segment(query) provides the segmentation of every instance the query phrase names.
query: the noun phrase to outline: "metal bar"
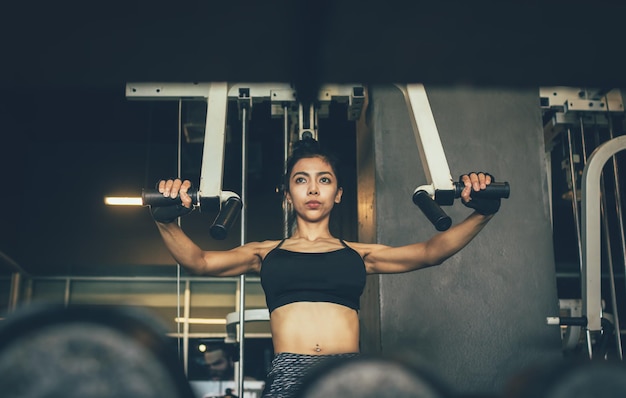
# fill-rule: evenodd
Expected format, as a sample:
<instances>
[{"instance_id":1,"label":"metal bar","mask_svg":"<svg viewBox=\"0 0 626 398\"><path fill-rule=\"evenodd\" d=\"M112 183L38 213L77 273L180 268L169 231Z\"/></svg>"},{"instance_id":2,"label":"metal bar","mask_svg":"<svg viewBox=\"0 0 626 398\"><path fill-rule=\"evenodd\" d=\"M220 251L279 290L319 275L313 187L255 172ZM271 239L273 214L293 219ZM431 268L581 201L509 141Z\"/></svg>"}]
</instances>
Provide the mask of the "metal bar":
<instances>
[{"instance_id":1,"label":"metal bar","mask_svg":"<svg viewBox=\"0 0 626 398\"><path fill-rule=\"evenodd\" d=\"M626 149L626 136L621 136L608 141L598 147L591 155L583 171L582 192L582 209L583 255L583 311L588 318L588 331L601 331L601 324L602 310L600 293L601 289L600 279L601 271L600 226L600 178L603 167L610 157L622 150Z\"/></svg>"},{"instance_id":2,"label":"metal bar","mask_svg":"<svg viewBox=\"0 0 626 398\"><path fill-rule=\"evenodd\" d=\"M604 240L606 248L606 259L610 277L609 279L609 283L611 299L611 303L613 310L615 330L620 330L619 317L617 309L617 304L614 269L610 232L609 229L609 221L607 213L607 209L606 190L603 176L600 182L601 186L600 188L601 192L601 212ZM615 333L616 339L616 343L620 360L622 359L622 351L621 340L619 333Z\"/></svg>"},{"instance_id":3,"label":"metal bar","mask_svg":"<svg viewBox=\"0 0 626 398\"><path fill-rule=\"evenodd\" d=\"M10 267L15 271L24 275L25 276L30 277L30 275L16 262L0 250L0 263L3 263Z\"/></svg>"},{"instance_id":4,"label":"metal bar","mask_svg":"<svg viewBox=\"0 0 626 398\"><path fill-rule=\"evenodd\" d=\"M242 151L241 168L242 176L241 195L243 206L241 214L241 245L246 244L247 200L247 160L248 114L248 110L245 106L242 110ZM238 390L238 396L244 397L244 363L245 329L245 291L246 277L243 273L240 277L239 312L239 354L237 382Z\"/></svg>"},{"instance_id":5,"label":"metal bar","mask_svg":"<svg viewBox=\"0 0 626 398\"><path fill-rule=\"evenodd\" d=\"M286 165L289 153L289 117L288 108L285 104L284 109L283 140L283 175L287 178L286 174L287 170L287 165ZM284 190L288 189L283 180L283 197L282 201L283 211L283 238L287 238L289 235L289 205Z\"/></svg>"},{"instance_id":6,"label":"metal bar","mask_svg":"<svg viewBox=\"0 0 626 398\"><path fill-rule=\"evenodd\" d=\"M182 100L179 98L178 105L178 130L177 153L177 177L181 179L182 159ZM181 267L180 263L177 263L176 270L176 276L177 318L181 318L180 307L180 285ZM180 356L181 342L180 337L177 342L177 351L179 358ZM188 375L188 365L186 360L184 360L185 368L184 366L185 375ZM176 221L180 228L182 224L182 217L178 217ZM177 331L180 336L181 333L181 325L177 321ZM183 350L183 358L187 357L184 348ZM184 346L184 340L183 342L183 348Z\"/></svg>"},{"instance_id":7,"label":"metal bar","mask_svg":"<svg viewBox=\"0 0 626 398\"><path fill-rule=\"evenodd\" d=\"M570 176L572 183L572 195L571 199L573 216L576 229L579 264L579 268L582 276L583 267L582 242L581 228L579 216L578 203L577 177L574 164L573 143L571 128L567 127L568 150L570 170ZM586 162L584 131L584 127L581 114L580 119L581 147L583 162ZM588 355L590 359L593 357L593 350L591 342L591 335L589 329L585 329Z\"/></svg>"},{"instance_id":8,"label":"metal bar","mask_svg":"<svg viewBox=\"0 0 626 398\"><path fill-rule=\"evenodd\" d=\"M309 103L309 128L311 131L314 139L318 141L317 119L316 117L317 113L315 110L315 106L311 103L310 105Z\"/></svg>"},{"instance_id":9,"label":"metal bar","mask_svg":"<svg viewBox=\"0 0 626 398\"><path fill-rule=\"evenodd\" d=\"M573 216L576 230L579 265L581 272L583 268L582 242L582 238L578 207L578 200L576 178L576 173L574 165L573 143L571 129L568 127L566 131L568 144L569 168L570 176L572 183L572 200L571 198Z\"/></svg>"},{"instance_id":10,"label":"metal bar","mask_svg":"<svg viewBox=\"0 0 626 398\"><path fill-rule=\"evenodd\" d=\"M208 90L207 105L207 113L205 129L205 137L203 145L203 153L200 180L200 191L203 197L220 196L222 187L225 135L227 119L228 95L228 84L224 82L218 83L211 83Z\"/></svg>"},{"instance_id":11,"label":"metal bar","mask_svg":"<svg viewBox=\"0 0 626 398\"><path fill-rule=\"evenodd\" d=\"M127 83L126 88L126 97L130 99L139 100L177 100L181 98L206 98L208 92L212 83L170 83L148 82L138 82L136 83Z\"/></svg>"},{"instance_id":12,"label":"metal bar","mask_svg":"<svg viewBox=\"0 0 626 398\"><path fill-rule=\"evenodd\" d=\"M21 272L14 272L11 276L11 280L9 296L8 308L8 312L13 312L17 307L19 303L20 292L21 280Z\"/></svg>"},{"instance_id":13,"label":"metal bar","mask_svg":"<svg viewBox=\"0 0 626 398\"><path fill-rule=\"evenodd\" d=\"M201 332L197 333L189 333L188 338L209 338L224 339L225 343L227 341L228 335L227 333L204 333ZM258 339L260 338L267 339L272 337L271 333L258 333L248 332L246 336L250 339ZM178 337L182 338L182 334L180 335L174 332L175 333L166 333L167 336L174 337Z\"/></svg>"},{"instance_id":14,"label":"metal bar","mask_svg":"<svg viewBox=\"0 0 626 398\"><path fill-rule=\"evenodd\" d=\"M184 312L183 335L183 354L184 370L185 374L188 374L189 346L189 327L190 305L190 299L191 295L190 288L190 283L188 280L185 284L184 299Z\"/></svg>"},{"instance_id":15,"label":"metal bar","mask_svg":"<svg viewBox=\"0 0 626 398\"><path fill-rule=\"evenodd\" d=\"M65 307L69 306L71 293L71 279L66 277L65 282L64 302L64 305Z\"/></svg>"},{"instance_id":16,"label":"metal bar","mask_svg":"<svg viewBox=\"0 0 626 398\"><path fill-rule=\"evenodd\" d=\"M617 160L615 156L611 158L612 162L613 171L616 214L619 227L620 238L623 266L626 275L626 233L622 209L621 186L619 178L619 169ZM616 333L617 342L619 349L619 355L620 359L623 359L623 347L620 333ZM614 135L612 119L609 113L608 117L609 121L609 138L613 140ZM616 325L619 323L617 306L615 309ZM619 326L615 328L619 331Z\"/></svg>"},{"instance_id":17,"label":"metal bar","mask_svg":"<svg viewBox=\"0 0 626 398\"><path fill-rule=\"evenodd\" d=\"M453 190L453 183L447 160L443 148L425 88L422 84L408 84L406 87L398 86L404 95L409 111L409 116L419 151L420 157L428 183L432 185L435 190Z\"/></svg>"},{"instance_id":18,"label":"metal bar","mask_svg":"<svg viewBox=\"0 0 626 398\"><path fill-rule=\"evenodd\" d=\"M118 276L112 277L102 276L43 276L33 278L33 280L43 281L58 280L67 281L65 280L78 281L91 281L114 282L119 282L123 281L128 282L166 282L177 281L175 277L130 277ZM185 277L181 277L180 281L194 281L216 283L216 282L225 283L230 283L238 281L238 277L219 277L187 276ZM259 282L260 278L257 276L247 276L247 281L252 282Z\"/></svg>"},{"instance_id":19,"label":"metal bar","mask_svg":"<svg viewBox=\"0 0 626 398\"><path fill-rule=\"evenodd\" d=\"M603 172L600 180L601 200L601 213L603 228L604 240L606 248L607 256L606 258L610 277L609 279L609 283L611 298L611 303L613 310L615 330L619 331L620 327L615 282L616 279L614 271L611 236L609 228L609 218L607 212L608 206L606 192L605 176ZM618 352L618 356L622 361L622 350L621 337L619 333L614 333L616 341L616 345ZM596 147L600 144L599 132L596 128L595 133Z\"/></svg>"},{"instance_id":20,"label":"metal bar","mask_svg":"<svg viewBox=\"0 0 626 398\"><path fill-rule=\"evenodd\" d=\"M208 91L213 83L207 82L195 83L133 82L126 84L126 97L131 100L169 100L192 99L206 99ZM360 84L327 84L322 85L318 94L317 102L326 108L331 101L348 104L348 114L350 120L357 120L360 116L364 100L365 87ZM247 89L253 102L261 102L267 100L273 100L295 102L295 92L289 83L243 83L233 83L229 85L228 98L232 100L238 100L241 87ZM279 96L284 98L275 98Z\"/></svg>"}]
</instances>

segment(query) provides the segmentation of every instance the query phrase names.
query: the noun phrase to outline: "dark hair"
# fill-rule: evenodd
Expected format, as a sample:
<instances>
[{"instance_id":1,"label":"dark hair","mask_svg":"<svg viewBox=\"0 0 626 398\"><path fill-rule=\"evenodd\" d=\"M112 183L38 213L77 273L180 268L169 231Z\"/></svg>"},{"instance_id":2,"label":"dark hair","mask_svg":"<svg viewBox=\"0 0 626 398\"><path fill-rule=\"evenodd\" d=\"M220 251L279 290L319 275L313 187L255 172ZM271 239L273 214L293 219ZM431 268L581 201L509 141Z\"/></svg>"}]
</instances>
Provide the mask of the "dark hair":
<instances>
[{"instance_id":1,"label":"dark hair","mask_svg":"<svg viewBox=\"0 0 626 398\"><path fill-rule=\"evenodd\" d=\"M234 359L236 354L234 348L232 344L228 344L221 342L209 342L204 344L206 348L204 352L212 352L221 350L226 358L230 359Z\"/></svg>"},{"instance_id":2,"label":"dark hair","mask_svg":"<svg viewBox=\"0 0 626 398\"><path fill-rule=\"evenodd\" d=\"M397 358L385 356L374 356L361 355L357 356L338 356L326 361L324 366L316 367L304 377L298 396L302 398L316 398L332 396L347 398L392 397L408 397L441 398L456 396L448 386L424 364L413 361L408 358Z\"/></svg>"},{"instance_id":3,"label":"dark hair","mask_svg":"<svg viewBox=\"0 0 626 398\"><path fill-rule=\"evenodd\" d=\"M283 188L286 193L289 189L289 181L293 168L298 161L302 159L313 158L320 158L330 165L336 177L338 187L341 187L341 183L342 179L340 175L339 159L331 152L324 148L322 148L318 141L312 138L306 138L293 143L292 152L287 161Z\"/></svg>"}]
</instances>

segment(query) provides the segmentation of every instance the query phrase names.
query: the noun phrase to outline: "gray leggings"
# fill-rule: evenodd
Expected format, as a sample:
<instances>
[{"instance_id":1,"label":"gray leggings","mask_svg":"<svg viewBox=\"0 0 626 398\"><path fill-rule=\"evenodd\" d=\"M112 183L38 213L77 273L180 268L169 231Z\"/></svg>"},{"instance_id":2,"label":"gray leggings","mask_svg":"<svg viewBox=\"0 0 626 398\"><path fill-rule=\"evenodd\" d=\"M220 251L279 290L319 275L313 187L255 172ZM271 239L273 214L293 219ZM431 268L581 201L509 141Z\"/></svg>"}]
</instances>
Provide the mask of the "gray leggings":
<instances>
[{"instance_id":1,"label":"gray leggings","mask_svg":"<svg viewBox=\"0 0 626 398\"><path fill-rule=\"evenodd\" d=\"M286 353L279 353L273 359L262 396L264 398L289 398L296 397L302 384L304 378L313 368L330 359L348 358L358 356L358 353L354 353L327 355L313 355Z\"/></svg>"}]
</instances>

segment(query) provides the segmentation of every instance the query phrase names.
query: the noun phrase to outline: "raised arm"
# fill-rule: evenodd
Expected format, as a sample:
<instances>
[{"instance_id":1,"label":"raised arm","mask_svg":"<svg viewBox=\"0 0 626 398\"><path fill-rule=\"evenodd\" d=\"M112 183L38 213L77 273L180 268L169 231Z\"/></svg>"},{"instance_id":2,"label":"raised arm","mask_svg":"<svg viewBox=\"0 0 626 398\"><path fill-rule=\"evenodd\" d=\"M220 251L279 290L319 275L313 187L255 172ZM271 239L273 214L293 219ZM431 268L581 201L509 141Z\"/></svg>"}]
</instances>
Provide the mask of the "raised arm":
<instances>
[{"instance_id":1,"label":"raised arm","mask_svg":"<svg viewBox=\"0 0 626 398\"><path fill-rule=\"evenodd\" d=\"M437 234L427 241L398 247L394 247L383 245L358 245L362 248L355 247L358 251L362 252L368 273L402 273L440 264L466 246L484 227L493 215L485 216L474 212L462 222L441 233Z\"/></svg>"},{"instance_id":2,"label":"raised arm","mask_svg":"<svg viewBox=\"0 0 626 398\"><path fill-rule=\"evenodd\" d=\"M193 242L182 230L176 223L163 223L157 222L158 229L168 250L175 260L188 271L197 274L215 276L234 276L253 271L258 272L260 268L261 260L260 248L262 244L254 242L226 251L204 251Z\"/></svg>"},{"instance_id":3,"label":"raised arm","mask_svg":"<svg viewBox=\"0 0 626 398\"><path fill-rule=\"evenodd\" d=\"M174 198L180 196L182 205L178 206L158 207L151 207L151 212L166 246L173 258L188 271L197 274L216 276L233 276L260 269L261 259L261 249L265 245L255 242L251 243L226 251L204 251L191 240L174 221L180 216L192 211L192 198L186 193L192 184L187 180L183 181L177 179L175 180L161 181L158 186L159 191L165 196Z\"/></svg>"},{"instance_id":4,"label":"raised arm","mask_svg":"<svg viewBox=\"0 0 626 398\"><path fill-rule=\"evenodd\" d=\"M365 245L358 244L354 246L363 256L368 273L398 273L407 272L426 267L438 265L462 249L479 233L498 210L500 205L500 200L472 201L470 195L472 190L479 191L491 183L491 176L483 173L472 173L462 177L465 187L461 195L464 204L476 210L463 221L447 230L436 235L427 241L399 247L393 247L375 244Z\"/></svg>"}]
</instances>

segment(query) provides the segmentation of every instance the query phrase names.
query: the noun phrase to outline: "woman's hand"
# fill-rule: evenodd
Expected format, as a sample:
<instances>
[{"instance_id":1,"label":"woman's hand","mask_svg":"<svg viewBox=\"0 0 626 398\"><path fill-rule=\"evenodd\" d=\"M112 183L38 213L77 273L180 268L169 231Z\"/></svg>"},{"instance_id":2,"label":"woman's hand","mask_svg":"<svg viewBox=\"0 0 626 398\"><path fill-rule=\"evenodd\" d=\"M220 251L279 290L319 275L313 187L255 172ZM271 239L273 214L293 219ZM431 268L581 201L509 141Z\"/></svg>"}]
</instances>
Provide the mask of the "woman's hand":
<instances>
[{"instance_id":1,"label":"woman's hand","mask_svg":"<svg viewBox=\"0 0 626 398\"><path fill-rule=\"evenodd\" d=\"M161 180L157 186L158 191L165 197L175 198L179 196L181 200L181 204L177 204L169 206L150 206L150 209L153 219L158 222L166 224L171 223L178 218L187 214L193 211L192 199L187 193L191 186L191 182L187 180L183 181L179 179Z\"/></svg>"},{"instance_id":2,"label":"woman's hand","mask_svg":"<svg viewBox=\"0 0 626 398\"><path fill-rule=\"evenodd\" d=\"M490 215L494 214L499 210L501 202L500 198L496 199L472 198L470 194L474 191L477 192L485 189L495 179L490 174L481 172L471 172L471 173L461 176L460 180L465 186L461 194L461 198L464 205L475 210L480 214L485 215Z\"/></svg>"},{"instance_id":3,"label":"woman's hand","mask_svg":"<svg viewBox=\"0 0 626 398\"><path fill-rule=\"evenodd\" d=\"M188 191L192 185L190 180L170 179L168 180L162 180L158 183L157 187L158 191L164 195L164 197L176 198L179 195L183 206L188 208L192 208L192 198L188 195Z\"/></svg>"}]
</instances>

